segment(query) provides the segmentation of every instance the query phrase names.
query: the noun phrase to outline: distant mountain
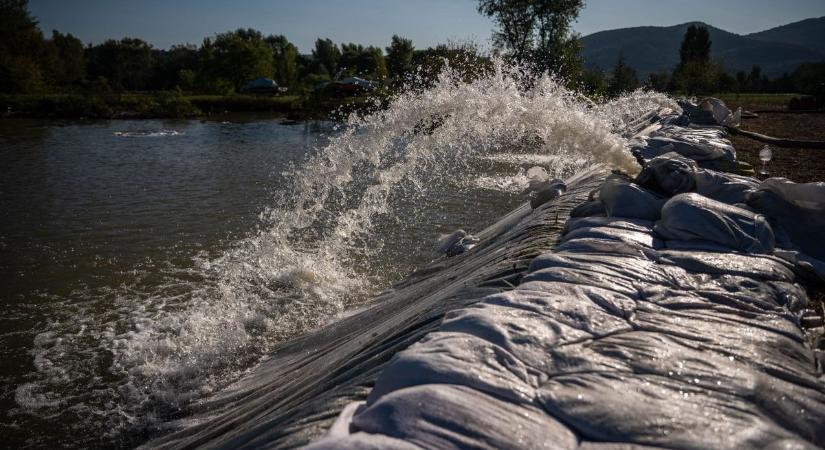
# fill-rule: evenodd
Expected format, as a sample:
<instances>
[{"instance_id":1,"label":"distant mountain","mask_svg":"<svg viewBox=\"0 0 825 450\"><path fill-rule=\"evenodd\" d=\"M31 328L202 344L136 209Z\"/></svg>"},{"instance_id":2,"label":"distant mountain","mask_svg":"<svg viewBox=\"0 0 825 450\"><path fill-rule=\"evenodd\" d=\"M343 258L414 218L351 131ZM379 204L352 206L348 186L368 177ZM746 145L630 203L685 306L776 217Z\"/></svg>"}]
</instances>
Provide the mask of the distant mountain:
<instances>
[{"instance_id":1,"label":"distant mountain","mask_svg":"<svg viewBox=\"0 0 825 450\"><path fill-rule=\"evenodd\" d=\"M825 60L825 47L822 43L825 36L825 18L807 20L745 36L733 33L699 22L693 22L667 27L636 27L598 32L582 38L582 53L586 65L608 70L616 64L620 54L624 55L626 62L639 72L640 77L646 77L649 73L671 70L679 63L679 48L687 28L693 24L707 26L712 43L711 58L721 60L729 73L741 70L749 71L753 65L760 65L764 74L775 76L794 70L800 63Z\"/></svg>"},{"instance_id":2,"label":"distant mountain","mask_svg":"<svg viewBox=\"0 0 825 450\"><path fill-rule=\"evenodd\" d=\"M745 35L745 37L766 41L778 42L797 45L822 51L821 50L825 49L825 17L812 18L766 30L761 32Z\"/></svg>"}]
</instances>

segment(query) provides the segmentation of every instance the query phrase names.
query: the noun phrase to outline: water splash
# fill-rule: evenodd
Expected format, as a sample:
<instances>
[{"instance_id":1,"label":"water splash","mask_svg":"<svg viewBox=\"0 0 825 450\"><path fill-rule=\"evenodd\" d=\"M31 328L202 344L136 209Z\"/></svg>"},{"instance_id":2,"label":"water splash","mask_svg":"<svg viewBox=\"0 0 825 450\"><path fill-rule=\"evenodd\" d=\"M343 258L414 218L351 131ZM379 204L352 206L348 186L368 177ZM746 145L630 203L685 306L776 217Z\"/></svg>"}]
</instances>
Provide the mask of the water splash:
<instances>
[{"instance_id":1,"label":"water splash","mask_svg":"<svg viewBox=\"0 0 825 450\"><path fill-rule=\"evenodd\" d=\"M136 279L120 286L76 294L85 301L62 300L66 314L37 337L34 349L36 373L33 381L17 388L16 398L23 411L45 416L69 413L98 431L107 430L114 437L123 431L153 426L185 410L187 404L201 398L237 379L276 343L325 324L388 283L411 266L409 253L399 236L423 239L410 230L428 226L425 218L430 204L448 196L468 199L475 188L497 189L515 194L526 181L526 168L541 164L551 177L565 177L599 162L631 172L638 169L619 132L630 121L659 106L675 106L668 98L639 91L610 103L592 104L548 76L538 79L527 88L516 71L497 61L488 75L471 82L461 82L456 72L447 68L429 89L407 91L392 99L386 108L365 117L351 116L330 141L299 166L284 171L292 186L275 194L270 207L261 213L259 233L238 242L221 256L194 255L190 265L168 264L135 271ZM487 211L491 219L502 211ZM430 242L417 247L429 250Z\"/></svg>"}]
</instances>

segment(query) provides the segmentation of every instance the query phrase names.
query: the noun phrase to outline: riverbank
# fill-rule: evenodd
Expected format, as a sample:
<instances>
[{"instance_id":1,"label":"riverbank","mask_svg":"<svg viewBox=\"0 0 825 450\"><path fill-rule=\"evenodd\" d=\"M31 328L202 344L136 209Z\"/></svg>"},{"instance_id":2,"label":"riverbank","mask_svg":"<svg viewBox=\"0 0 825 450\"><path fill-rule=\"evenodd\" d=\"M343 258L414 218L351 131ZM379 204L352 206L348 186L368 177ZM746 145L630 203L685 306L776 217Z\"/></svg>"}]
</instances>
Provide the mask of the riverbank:
<instances>
[{"instance_id":1,"label":"riverbank","mask_svg":"<svg viewBox=\"0 0 825 450\"><path fill-rule=\"evenodd\" d=\"M34 94L0 95L0 117L9 118L112 119L200 118L235 112L267 112L298 120L335 118L336 115L367 109L373 105L373 97L346 97L342 98L292 95L276 96L242 95L189 95L171 91L169 92L109 94L104 95L80 93L58 94Z\"/></svg>"}]
</instances>

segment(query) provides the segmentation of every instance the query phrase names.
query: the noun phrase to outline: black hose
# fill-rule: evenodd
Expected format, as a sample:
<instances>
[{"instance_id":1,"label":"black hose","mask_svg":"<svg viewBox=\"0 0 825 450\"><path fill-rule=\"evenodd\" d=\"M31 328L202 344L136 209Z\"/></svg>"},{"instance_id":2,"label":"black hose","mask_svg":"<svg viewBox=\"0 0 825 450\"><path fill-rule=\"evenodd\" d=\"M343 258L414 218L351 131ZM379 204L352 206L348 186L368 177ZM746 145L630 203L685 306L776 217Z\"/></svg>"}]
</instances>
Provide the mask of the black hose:
<instances>
[{"instance_id":1,"label":"black hose","mask_svg":"<svg viewBox=\"0 0 825 450\"><path fill-rule=\"evenodd\" d=\"M825 150L825 141L799 140L777 138L753 132L747 131L734 127L726 126L725 128L730 134L739 135L777 147L788 148L800 148L821 149Z\"/></svg>"}]
</instances>

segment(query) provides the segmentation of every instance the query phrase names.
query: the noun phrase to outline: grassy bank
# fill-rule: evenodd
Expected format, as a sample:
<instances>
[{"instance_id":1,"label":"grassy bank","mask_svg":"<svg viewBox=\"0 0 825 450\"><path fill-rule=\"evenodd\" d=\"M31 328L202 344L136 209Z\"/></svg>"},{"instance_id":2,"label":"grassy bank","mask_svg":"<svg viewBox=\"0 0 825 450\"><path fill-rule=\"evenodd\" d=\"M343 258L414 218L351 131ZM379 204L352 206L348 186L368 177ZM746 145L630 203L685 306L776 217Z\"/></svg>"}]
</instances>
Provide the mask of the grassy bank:
<instances>
[{"instance_id":1,"label":"grassy bank","mask_svg":"<svg viewBox=\"0 0 825 450\"><path fill-rule=\"evenodd\" d=\"M740 107L752 111L782 111L786 109L790 101L794 98L800 97L799 94L788 93L776 94L754 93L722 93L713 95L713 96L720 99L733 109Z\"/></svg>"},{"instance_id":2,"label":"grassy bank","mask_svg":"<svg viewBox=\"0 0 825 450\"><path fill-rule=\"evenodd\" d=\"M174 91L154 93L92 94L48 94L0 95L0 116L11 117L63 118L69 119L88 118L102 119L181 118L203 117L231 112L268 112L296 118L326 118L340 111L348 112L366 109L374 102L371 98L361 97L340 98L304 97L295 95L275 96L235 95L186 95Z\"/></svg>"}]
</instances>

